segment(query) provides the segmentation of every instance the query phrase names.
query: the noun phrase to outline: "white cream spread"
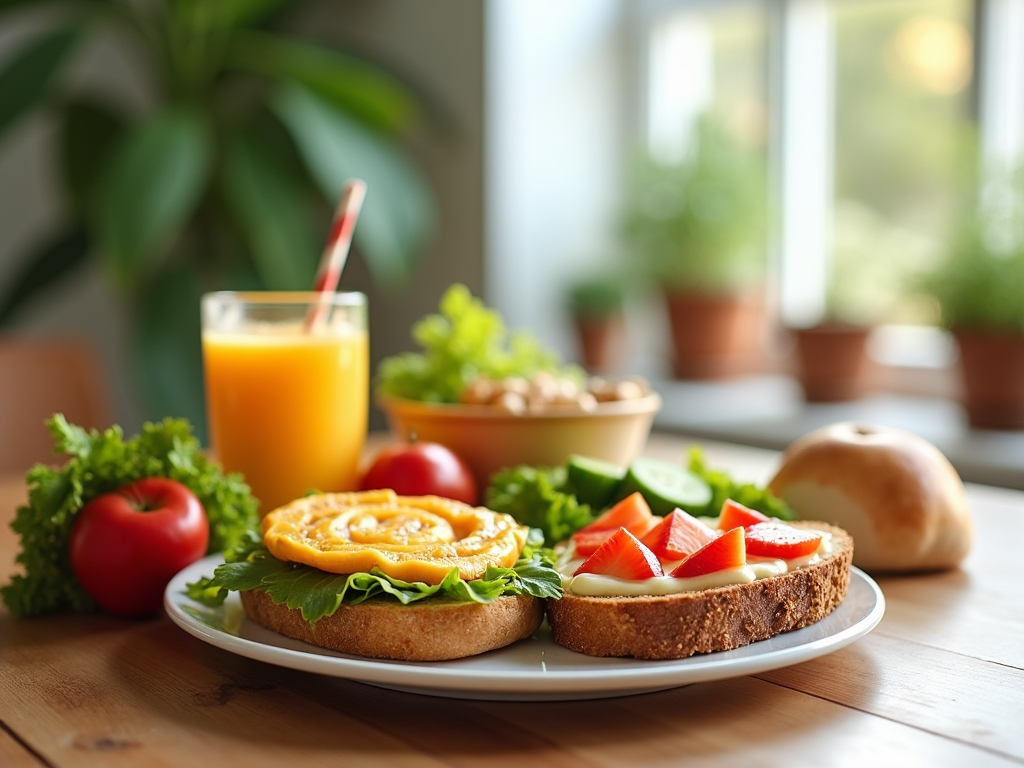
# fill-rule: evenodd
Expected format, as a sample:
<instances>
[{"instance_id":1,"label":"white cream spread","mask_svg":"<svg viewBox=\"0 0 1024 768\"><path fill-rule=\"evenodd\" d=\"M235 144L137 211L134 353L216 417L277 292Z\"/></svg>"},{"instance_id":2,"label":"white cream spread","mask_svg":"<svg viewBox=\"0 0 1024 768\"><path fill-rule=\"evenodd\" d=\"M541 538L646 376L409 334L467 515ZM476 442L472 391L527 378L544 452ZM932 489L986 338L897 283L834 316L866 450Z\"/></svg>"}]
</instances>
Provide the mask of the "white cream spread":
<instances>
[{"instance_id":1,"label":"white cream spread","mask_svg":"<svg viewBox=\"0 0 1024 768\"><path fill-rule=\"evenodd\" d=\"M831 535L821 531L822 539L816 552L805 557L789 559L748 558L747 564L739 568L722 570L690 578L674 578L668 575L642 580L627 580L591 573L572 575L585 560L576 556L571 541L561 555L556 566L562 576L563 589L572 594L588 596L623 596L670 595L738 584L743 584L778 575L818 562L831 552ZM717 518L699 518L702 522L717 533ZM662 561L663 572L668 574L677 566L679 561L669 562Z\"/></svg>"}]
</instances>

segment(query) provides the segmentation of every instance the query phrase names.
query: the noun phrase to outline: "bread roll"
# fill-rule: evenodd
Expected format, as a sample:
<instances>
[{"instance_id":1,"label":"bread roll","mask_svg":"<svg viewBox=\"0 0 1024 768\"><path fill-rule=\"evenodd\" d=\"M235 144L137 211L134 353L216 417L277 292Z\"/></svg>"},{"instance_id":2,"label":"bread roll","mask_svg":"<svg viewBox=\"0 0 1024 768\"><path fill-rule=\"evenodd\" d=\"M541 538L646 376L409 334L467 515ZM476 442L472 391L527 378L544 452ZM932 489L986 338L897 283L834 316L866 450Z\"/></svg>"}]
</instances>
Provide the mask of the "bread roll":
<instances>
[{"instance_id":1,"label":"bread roll","mask_svg":"<svg viewBox=\"0 0 1024 768\"><path fill-rule=\"evenodd\" d=\"M771 491L791 505L800 518L828 521L845 529L853 536L856 546L853 564L872 573L936 570L955 567L968 555L973 539L973 526L963 483L951 464L935 446L910 432L889 428L846 423L833 424L805 435L786 450L778 472L768 485Z\"/></svg>"}]
</instances>

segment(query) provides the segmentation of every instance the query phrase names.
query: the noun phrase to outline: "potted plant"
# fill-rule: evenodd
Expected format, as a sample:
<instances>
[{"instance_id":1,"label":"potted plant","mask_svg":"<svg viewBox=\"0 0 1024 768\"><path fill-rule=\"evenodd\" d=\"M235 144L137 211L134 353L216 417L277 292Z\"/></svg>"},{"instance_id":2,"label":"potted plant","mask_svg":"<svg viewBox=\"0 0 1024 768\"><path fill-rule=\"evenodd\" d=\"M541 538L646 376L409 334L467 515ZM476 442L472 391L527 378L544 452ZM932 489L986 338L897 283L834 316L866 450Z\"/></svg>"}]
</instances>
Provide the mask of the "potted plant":
<instances>
[{"instance_id":1,"label":"potted plant","mask_svg":"<svg viewBox=\"0 0 1024 768\"><path fill-rule=\"evenodd\" d=\"M624 276L614 274L596 274L573 282L566 290L566 305L576 333L582 365L590 372L599 373L613 372L621 367L626 341L625 305L627 290Z\"/></svg>"},{"instance_id":2,"label":"potted plant","mask_svg":"<svg viewBox=\"0 0 1024 768\"><path fill-rule=\"evenodd\" d=\"M813 321L788 327L788 331L793 340L794 372L807 402L836 402L856 400L868 394L874 386L877 370L868 353L868 340L879 318L901 289L880 261L892 258L890 253L879 250L878 242L884 239L887 225L881 218L863 206L848 202L836 210L836 238L829 265L824 306L820 315Z\"/></svg>"},{"instance_id":3,"label":"potted plant","mask_svg":"<svg viewBox=\"0 0 1024 768\"><path fill-rule=\"evenodd\" d=\"M668 162L647 156L640 163L625 216L624 237L651 281L662 291L666 303L673 345L675 374L681 378L720 378L743 372L759 354L763 300L761 284L765 255L764 233L766 192L762 164L758 155L734 139L709 116L698 120L688 151L680 162Z\"/></svg>"},{"instance_id":4,"label":"potted plant","mask_svg":"<svg viewBox=\"0 0 1024 768\"><path fill-rule=\"evenodd\" d=\"M1024 174L1018 170L988 180L978 200L962 207L963 215L955 223L942 264L923 278L924 286L939 308L941 325L951 332L957 344L962 388L961 397L970 425L977 428L1024 429Z\"/></svg>"},{"instance_id":5,"label":"potted plant","mask_svg":"<svg viewBox=\"0 0 1024 768\"><path fill-rule=\"evenodd\" d=\"M198 303L200 294L213 289L309 290L344 180L355 175L366 180L371 190L355 234L355 248L380 284L403 276L430 232L434 215L432 198L422 175L400 144L420 115L418 96L389 72L344 52L283 31L305 0L269 0L116 2L15 0L2 4L0 22L10 14L35 15L34 33L0 66L0 134L31 113L46 113L55 127L52 150L66 204L64 220L49 228L46 239L31 244L0 303L0 324L10 321L21 307L74 275L76 267L92 259L102 267L127 304L139 385L149 417L171 414L188 417L202 434L204 424ZM96 42L119 49L147 90L144 108L131 107L120 94L82 86L71 70L85 43Z\"/></svg>"}]
</instances>

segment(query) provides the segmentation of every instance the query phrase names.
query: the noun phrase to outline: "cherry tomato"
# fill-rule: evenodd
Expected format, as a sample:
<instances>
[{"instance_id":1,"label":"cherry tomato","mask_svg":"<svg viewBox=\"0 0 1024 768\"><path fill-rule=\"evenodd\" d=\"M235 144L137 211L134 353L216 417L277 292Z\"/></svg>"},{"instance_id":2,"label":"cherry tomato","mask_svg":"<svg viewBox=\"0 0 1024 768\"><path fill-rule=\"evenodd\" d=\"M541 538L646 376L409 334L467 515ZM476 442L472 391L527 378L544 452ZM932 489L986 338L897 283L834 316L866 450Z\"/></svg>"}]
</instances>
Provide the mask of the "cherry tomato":
<instances>
[{"instance_id":1,"label":"cherry tomato","mask_svg":"<svg viewBox=\"0 0 1024 768\"><path fill-rule=\"evenodd\" d=\"M387 445L378 452L362 479L361 490L381 489L390 488L400 495L416 496L421 495L437 495L473 505L478 504L478 486L472 471L463 459L441 444L425 441Z\"/></svg>"},{"instance_id":2,"label":"cherry tomato","mask_svg":"<svg viewBox=\"0 0 1024 768\"><path fill-rule=\"evenodd\" d=\"M164 478L146 478L95 498L80 511L70 534L69 555L73 571L86 592L106 611L120 616L142 616L156 614L161 610L164 589L174 574L206 554L209 535L208 521L202 504L189 488L175 481Z\"/></svg>"}]
</instances>

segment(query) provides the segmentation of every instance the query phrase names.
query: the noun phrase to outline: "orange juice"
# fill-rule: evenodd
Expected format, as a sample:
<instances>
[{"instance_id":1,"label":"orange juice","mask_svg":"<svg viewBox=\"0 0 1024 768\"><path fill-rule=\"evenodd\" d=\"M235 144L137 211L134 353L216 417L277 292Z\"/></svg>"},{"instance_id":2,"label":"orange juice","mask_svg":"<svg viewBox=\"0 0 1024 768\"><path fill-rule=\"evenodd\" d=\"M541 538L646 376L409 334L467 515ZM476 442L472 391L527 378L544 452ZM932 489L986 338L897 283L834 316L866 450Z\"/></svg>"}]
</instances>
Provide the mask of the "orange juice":
<instances>
[{"instance_id":1,"label":"orange juice","mask_svg":"<svg viewBox=\"0 0 1024 768\"><path fill-rule=\"evenodd\" d=\"M205 328L202 335L209 429L213 451L226 470L241 472L259 500L263 514L310 491L341 491L357 489L359 464L367 429L369 374L367 334L364 327L331 328L320 334L305 333L300 322L251 325L225 331Z\"/></svg>"}]
</instances>

